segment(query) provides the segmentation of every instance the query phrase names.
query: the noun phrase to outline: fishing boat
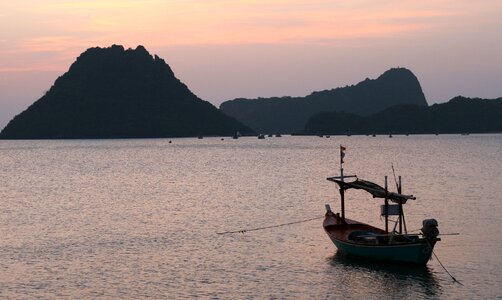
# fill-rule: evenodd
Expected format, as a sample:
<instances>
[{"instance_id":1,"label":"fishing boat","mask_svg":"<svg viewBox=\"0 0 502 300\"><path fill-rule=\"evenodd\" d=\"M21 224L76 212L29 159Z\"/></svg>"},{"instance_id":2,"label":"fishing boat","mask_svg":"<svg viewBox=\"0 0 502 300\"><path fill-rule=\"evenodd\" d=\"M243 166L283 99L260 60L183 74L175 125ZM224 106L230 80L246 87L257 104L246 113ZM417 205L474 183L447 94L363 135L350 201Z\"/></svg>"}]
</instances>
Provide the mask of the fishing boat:
<instances>
[{"instance_id":1,"label":"fishing boat","mask_svg":"<svg viewBox=\"0 0 502 300\"><path fill-rule=\"evenodd\" d=\"M397 192L388 191L387 177L385 177L385 183L384 187L372 182L361 179L354 175L344 176L343 167L345 152L345 147L340 146L340 176L326 178L338 185L340 194L340 213L334 213L329 204L326 204L326 211L323 226L328 236L341 253L361 258L388 262L424 265L430 260L434 247L439 238L438 222L434 219L423 220L420 234L411 234L407 232L403 206L409 200L417 200L413 195L405 195L401 193L401 179L399 175L399 184L396 179ZM345 217L345 192L351 189L360 189L369 193L375 198L382 198L385 204L381 205L380 214L385 219L385 229L379 228L357 221ZM389 223L394 215L395 219L393 229L389 231Z\"/></svg>"}]
</instances>

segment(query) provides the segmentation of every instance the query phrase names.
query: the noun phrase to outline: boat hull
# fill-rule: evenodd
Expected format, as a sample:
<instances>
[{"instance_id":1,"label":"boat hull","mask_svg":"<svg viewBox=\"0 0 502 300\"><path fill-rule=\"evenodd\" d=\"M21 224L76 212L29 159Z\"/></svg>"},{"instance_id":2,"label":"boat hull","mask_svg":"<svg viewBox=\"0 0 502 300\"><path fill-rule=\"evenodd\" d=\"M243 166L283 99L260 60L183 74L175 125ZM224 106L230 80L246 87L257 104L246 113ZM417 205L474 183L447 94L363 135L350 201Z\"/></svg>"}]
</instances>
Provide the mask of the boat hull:
<instances>
[{"instance_id":1,"label":"boat hull","mask_svg":"<svg viewBox=\"0 0 502 300\"><path fill-rule=\"evenodd\" d=\"M434 244L423 238L418 238L408 241L394 241L392 235L388 235L381 229L359 222L347 219L343 222L334 216L327 216L324 222L324 228L333 243L342 254L373 260L383 261L396 263L419 264L425 265L430 260ZM369 232L375 235L369 244L369 241L359 242L353 241L350 237L353 233L362 231Z\"/></svg>"},{"instance_id":2,"label":"boat hull","mask_svg":"<svg viewBox=\"0 0 502 300\"><path fill-rule=\"evenodd\" d=\"M421 264L425 264L430 260L432 252L430 246L426 244L393 245L383 246L384 245L376 246L369 246L345 242L331 238L332 241L340 252L348 255L355 256L367 259L400 263Z\"/></svg>"}]
</instances>

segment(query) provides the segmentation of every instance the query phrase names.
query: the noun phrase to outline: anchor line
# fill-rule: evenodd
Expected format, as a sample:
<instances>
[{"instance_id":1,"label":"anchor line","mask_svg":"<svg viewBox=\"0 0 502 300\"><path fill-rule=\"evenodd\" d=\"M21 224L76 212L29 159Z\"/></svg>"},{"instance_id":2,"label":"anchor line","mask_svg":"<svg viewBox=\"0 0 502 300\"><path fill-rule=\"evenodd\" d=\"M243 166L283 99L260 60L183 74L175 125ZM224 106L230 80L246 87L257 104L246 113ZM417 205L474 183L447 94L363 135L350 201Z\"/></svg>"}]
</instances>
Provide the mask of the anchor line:
<instances>
[{"instance_id":1,"label":"anchor line","mask_svg":"<svg viewBox=\"0 0 502 300\"><path fill-rule=\"evenodd\" d=\"M301 223L307 222L324 218L324 216L318 216L320 217L316 217L297 221L286 223L268 226L256 228L248 229L237 230L233 231L217 232L218 235L228 234L239 233L246 233L246 232L262 230L267 229L279 227L291 225Z\"/></svg>"},{"instance_id":2,"label":"anchor line","mask_svg":"<svg viewBox=\"0 0 502 300\"><path fill-rule=\"evenodd\" d=\"M461 285L464 286L461 282L456 279L446 268L442 263L439 258L434 251L432 246L430 244L428 240L427 241L427 242L432 252L432 253L437 260L441 266L452 279L455 283L456 282Z\"/></svg>"}]
</instances>

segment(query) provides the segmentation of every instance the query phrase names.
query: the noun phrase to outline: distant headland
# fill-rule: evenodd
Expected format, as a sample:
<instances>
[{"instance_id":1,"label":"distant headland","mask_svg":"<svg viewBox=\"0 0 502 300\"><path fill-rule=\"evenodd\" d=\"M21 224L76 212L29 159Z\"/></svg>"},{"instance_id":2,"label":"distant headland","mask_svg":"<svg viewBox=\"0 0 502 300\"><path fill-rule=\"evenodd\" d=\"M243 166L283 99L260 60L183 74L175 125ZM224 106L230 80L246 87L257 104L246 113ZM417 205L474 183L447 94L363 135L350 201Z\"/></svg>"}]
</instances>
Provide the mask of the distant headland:
<instances>
[{"instance_id":1,"label":"distant headland","mask_svg":"<svg viewBox=\"0 0 502 300\"><path fill-rule=\"evenodd\" d=\"M301 134L315 135L328 134L334 135L359 134L454 134L502 132L502 98L492 99L466 98L458 96L445 103L428 106L401 105L395 106L374 114L364 116L343 112L326 112L315 115L310 118Z\"/></svg>"},{"instance_id":2,"label":"distant headland","mask_svg":"<svg viewBox=\"0 0 502 300\"><path fill-rule=\"evenodd\" d=\"M176 77L165 61L157 56L152 57L142 45L134 49L125 49L117 44L107 48L92 47L80 55L65 74L58 78L48 92L21 113L12 119L0 134L0 138L9 139L134 138L182 137L204 135L233 135L237 131L243 134L253 134L253 130L225 114L211 104L198 98Z\"/></svg>"},{"instance_id":3,"label":"distant headland","mask_svg":"<svg viewBox=\"0 0 502 300\"><path fill-rule=\"evenodd\" d=\"M252 128L257 132L274 133L292 133L302 131L309 118L321 112L342 111L359 115L368 115L379 112L387 108L397 105L409 104L419 106L427 106L427 102L418 80L412 72L405 68L394 68L385 72L375 80L367 79L354 85L328 90L315 92L305 97L293 97L246 99L236 99L224 102L220 105L220 109L224 112Z\"/></svg>"}]
</instances>

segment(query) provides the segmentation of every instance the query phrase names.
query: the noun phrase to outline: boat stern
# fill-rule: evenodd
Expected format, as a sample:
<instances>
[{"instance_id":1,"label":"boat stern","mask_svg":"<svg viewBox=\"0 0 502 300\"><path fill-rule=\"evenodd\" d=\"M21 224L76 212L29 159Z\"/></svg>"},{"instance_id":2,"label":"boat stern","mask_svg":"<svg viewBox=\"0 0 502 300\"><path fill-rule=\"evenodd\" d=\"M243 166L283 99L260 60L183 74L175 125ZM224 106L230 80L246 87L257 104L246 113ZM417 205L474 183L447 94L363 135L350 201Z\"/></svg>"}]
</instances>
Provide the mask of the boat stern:
<instances>
[{"instance_id":1,"label":"boat stern","mask_svg":"<svg viewBox=\"0 0 502 300\"><path fill-rule=\"evenodd\" d=\"M421 229L422 234L431 247L434 247L435 243L441 239L438 238L439 234L438 223L436 219L426 219L421 223L423 223L423 227Z\"/></svg>"}]
</instances>

